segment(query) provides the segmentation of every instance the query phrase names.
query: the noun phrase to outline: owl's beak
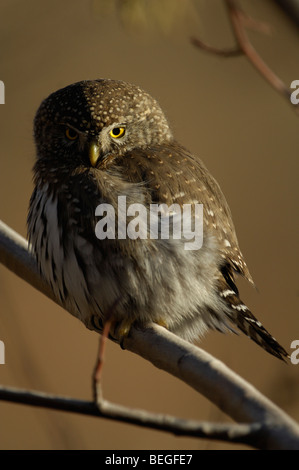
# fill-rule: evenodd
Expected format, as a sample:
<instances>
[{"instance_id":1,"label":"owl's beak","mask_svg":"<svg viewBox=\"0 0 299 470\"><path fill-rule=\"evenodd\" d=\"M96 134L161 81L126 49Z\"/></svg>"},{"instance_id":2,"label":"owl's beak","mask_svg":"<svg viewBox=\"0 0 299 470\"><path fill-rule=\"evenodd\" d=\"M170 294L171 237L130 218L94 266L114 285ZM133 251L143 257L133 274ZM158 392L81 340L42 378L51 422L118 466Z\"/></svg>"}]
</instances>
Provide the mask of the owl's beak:
<instances>
[{"instance_id":1,"label":"owl's beak","mask_svg":"<svg viewBox=\"0 0 299 470\"><path fill-rule=\"evenodd\" d=\"M100 154L100 149L99 145L95 142L91 142L89 148L89 159L92 166L93 167L95 167L99 158Z\"/></svg>"}]
</instances>

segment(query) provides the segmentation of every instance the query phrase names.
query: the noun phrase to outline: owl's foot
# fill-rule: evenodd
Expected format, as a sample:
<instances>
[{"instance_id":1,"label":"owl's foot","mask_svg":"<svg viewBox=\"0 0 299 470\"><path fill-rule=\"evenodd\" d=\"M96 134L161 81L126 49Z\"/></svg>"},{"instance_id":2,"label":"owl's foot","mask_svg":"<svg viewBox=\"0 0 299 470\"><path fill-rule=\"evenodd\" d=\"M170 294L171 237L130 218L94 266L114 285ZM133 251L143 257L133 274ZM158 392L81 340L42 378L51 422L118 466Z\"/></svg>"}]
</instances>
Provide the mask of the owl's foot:
<instances>
[{"instance_id":1,"label":"owl's foot","mask_svg":"<svg viewBox=\"0 0 299 470\"><path fill-rule=\"evenodd\" d=\"M126 319L121 322L117 328L117 334L119 342L120 345L122 349L125 349L124 344L125 339L129 336L131 329L136 320ZM155 323L167 329L168 329L168 326L166 322L162 319L158 319L158 320L153 323Z\"/></svg>"},{"instance_id":2,"label":"owl's foot","mask_svg":"<svg viewBox=\"0 0 299 470\"><path fill-rule=\"evenodd\" d=\"M168 329L168 324L162 319L160 319L156 322L154 322L160 326L164 327L164 328Z\"/></svg>"},{"instance_id":3,"label":"owl's foot","mask_svg":"<svg viewBox=\"0 0 299 470\"><path fill-rule=\"evenodd\" d=\"M128 320L123 320L118 328L118 334L120 341L123 341L129 334L134 321Z\"/></svg>"},{"instance_id":4,"label":"owl's foot","mask_svg":"<svg viewBox=\"0 0 299 470\"><path fill-rule=\"evenodd\" d=\"M124 319L116 325L115 332L116 330L117 339L122 349L126 349L124 347L124 343L125 339L129 336L131 328L135 321L136 320L128 319Z\"/></svg>"}]
</instances>

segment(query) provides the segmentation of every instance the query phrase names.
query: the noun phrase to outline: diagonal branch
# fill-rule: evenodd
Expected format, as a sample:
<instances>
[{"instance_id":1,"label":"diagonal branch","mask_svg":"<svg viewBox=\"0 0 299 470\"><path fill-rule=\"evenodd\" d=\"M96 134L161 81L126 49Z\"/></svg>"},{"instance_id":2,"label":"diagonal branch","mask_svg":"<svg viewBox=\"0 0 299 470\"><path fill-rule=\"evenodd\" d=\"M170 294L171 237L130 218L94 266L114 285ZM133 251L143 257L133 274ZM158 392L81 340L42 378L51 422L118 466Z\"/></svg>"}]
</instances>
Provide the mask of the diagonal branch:
<instances>
[{"instance_id":1,"label":"diagonal branch","mask_svg":"<svg viewBox=\"0 0 299 470\"><path fill-rule=\"evenodd\" d=\"M227 7L229 12L232 25L235 36L240 48L252 64L260 73L277 91L283 95L290 101L290 96L291 94L288 87L283 82L267 65L262 59L252 45L249 39L244 26L245 18L246 18L243 12L240 8L235 0L226 0Z\"/></svg>"},{"instance_id":2,"label":"diagonal branch","mask_svg":"<svg viewBox=\"0 0 299 470\"><path fill-rule=\"evenodd\" d=\"M124 342L124 347L148 360L158 367L179 378L201 393L237 422L254 424L262 427L248 427L248 440L244 437L243 442L252 443L253 434L262 429L255 442L256 447L266 449L299 449L299 426L287 415L252 386L228 368L224 364L201 349L179 338L165 329L156 325L150 325L144 329L132 328L129 336ZM40 278L33 258L27 248L27 242L6 225L0 221L0 261L16 274L59 304L46 284ZM106 402L101 402L101 412L108 410L113 415L112 408L116 406L121 409L118 405L113 405ZM127 422L133 422L129 416L132 410L121 408ZM141 423L144 411L138 411ZM211 425L211 430L217 434L218 430ZM0 398L3 398L5 392L2 389ZM114 419L120 419L116 412ZM24 403L24 397L18 401ZM200 422L196 426L203 426ZM180 434L179 424L177 429ZM88 407L94 406L89 403Z\"/></svg>"}]
</instances>

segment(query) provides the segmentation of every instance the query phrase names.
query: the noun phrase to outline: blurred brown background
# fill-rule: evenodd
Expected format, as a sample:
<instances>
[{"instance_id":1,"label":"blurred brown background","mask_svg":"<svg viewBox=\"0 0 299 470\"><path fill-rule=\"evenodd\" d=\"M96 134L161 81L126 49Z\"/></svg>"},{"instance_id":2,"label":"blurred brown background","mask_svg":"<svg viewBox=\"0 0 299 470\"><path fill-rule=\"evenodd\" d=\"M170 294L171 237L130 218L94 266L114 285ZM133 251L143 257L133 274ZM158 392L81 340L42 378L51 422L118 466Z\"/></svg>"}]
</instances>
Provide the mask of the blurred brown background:
<instances>
[{"instance_id":1,"label":"blurred brown background","mask_svg":"<svg viewBox=\"0 0 299 470\"><path fill-rule=\"evenodd\" d=\"M193 47L188 38L197 34L219 48L235 44L222 0L207 1L159 0L160 17L155 9L157 0L150 0L151 9L144 18L140 9L132 15L113 0L43 0L0 0L0 78L6 85L5 105L0 105L1 215L3 221L25 236L27 207L32 189L31 170L34 159L32 121L39 102L53 91L78 80L103 77L120 79L138 84L157 98L168 116L178 140L201 157L220 184L231 207L241 247L257 286L257 292L240 279L239 285L243 299L274 336L288 349L292 340L299 338L298 295L298 130L299 120L291 106L266 83L244 57L225 59L209 55ZM6 365L0 365L0 383L86 399L91 399L91 377L99 338L79 322L1 266L1 301L0 338L6 345ZM245 447L178 437L105 420L0 402L0 449L216 449ZM104 373L104 392L107 399L122 404L199 420L228 420L221 412L187 386L141 359L109 342ZM269 355L244 336L211 334L201 342L201 346L225 362L295 418L299 420L299 365L286 365ZM298 29L271 0L249 0L240 2L249 14L270 24L273 29L271 36L250 32L252 42L267 63L288 85L299 76L298 48L299 44Z\"/></svg>"}]
</instances>

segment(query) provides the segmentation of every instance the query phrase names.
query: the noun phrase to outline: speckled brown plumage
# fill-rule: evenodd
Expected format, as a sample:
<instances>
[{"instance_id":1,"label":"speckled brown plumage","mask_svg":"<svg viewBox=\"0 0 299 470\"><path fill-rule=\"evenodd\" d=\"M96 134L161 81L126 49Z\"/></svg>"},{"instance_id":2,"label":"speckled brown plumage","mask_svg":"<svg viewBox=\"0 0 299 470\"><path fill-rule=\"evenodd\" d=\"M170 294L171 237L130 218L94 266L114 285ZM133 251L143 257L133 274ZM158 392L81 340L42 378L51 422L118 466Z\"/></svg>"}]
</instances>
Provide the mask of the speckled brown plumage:
<instances>
[{"instance_id":1,"label":"speckled brown plumage","mask_svg":"<svg viewBox=\"0 0 299 470\"><path fill-rule=\"evenodd\" d=\"M35 135L37 158L34 170L35 189L31 198L28 219L29 238L42 273L64 305L89 328L100 331L113 307L113 319L120 324L162 322L173 332L191 341L196 340L209 329L223 331L238 328L271 353L280 358L288 356L285 351L253 315L240 299L234 278L235 272L253 282L239 247L230 211L218 184L200 160L175 141L165 116L158 103L137 86L114 80L91 80L73 84L50 95L41 105L35 117ZM97 239L95 232L97 220L95 209L100 204L110 204L115 210L117 220L123 216L117 213L118 196L126 196L128 204L142 204L148 211L151 204L178 204L180 208L185 204L204 204L203 246L198 250L186 250L182 239L125 239Z\"/></svg>"}]
</instances>

